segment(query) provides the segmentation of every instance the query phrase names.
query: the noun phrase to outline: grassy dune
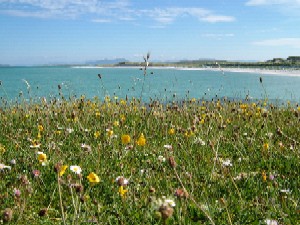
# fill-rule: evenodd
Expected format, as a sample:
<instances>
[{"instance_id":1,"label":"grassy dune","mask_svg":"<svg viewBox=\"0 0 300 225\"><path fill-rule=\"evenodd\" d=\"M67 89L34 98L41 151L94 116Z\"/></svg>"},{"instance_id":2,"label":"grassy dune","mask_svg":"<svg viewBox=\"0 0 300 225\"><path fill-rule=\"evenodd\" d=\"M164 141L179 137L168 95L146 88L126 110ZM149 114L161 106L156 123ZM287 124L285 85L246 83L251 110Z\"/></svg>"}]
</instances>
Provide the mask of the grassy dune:
<instances>
[{"instance_id":1,"label":"grassy dune","mask_svg":"<svg viewBox=\"0 0 300 225\"><path fill-rule=\"evenodd\" d=\"M264 102L251 103L243 102L215 101L206 102L194 99L188 101L163 104L156 102L144 104L136 100L113 99L107 98L103 101L97 99L87 100L83 97L77 100L69 101L64 100L29 104L22 103L11 106L3 106L0 112L0 190L1 224L189 224L300 224L299 191L300 181L299 140L299 126L300 106L288 104L278 107Z\"/></svg>"}]
</instances>

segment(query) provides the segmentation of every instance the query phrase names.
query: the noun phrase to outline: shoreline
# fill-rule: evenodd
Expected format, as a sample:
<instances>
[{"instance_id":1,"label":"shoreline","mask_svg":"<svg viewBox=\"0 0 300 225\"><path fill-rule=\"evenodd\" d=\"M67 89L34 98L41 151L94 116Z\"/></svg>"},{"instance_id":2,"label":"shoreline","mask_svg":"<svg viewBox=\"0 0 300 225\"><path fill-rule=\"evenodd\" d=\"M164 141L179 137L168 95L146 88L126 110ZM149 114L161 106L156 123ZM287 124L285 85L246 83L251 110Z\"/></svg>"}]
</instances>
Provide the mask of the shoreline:
<instances>
[{"instance_id":1,"label":"shoreline","mask_svg":"<svg viewBox=\"0 0 300 225\"><path fill-rule=\"evenodd\" d=\"M177 68L175 69L182 70L190 70L209 71L219 71L223 73L227 72L238 73L250 73L259 74L270 75L287 76L300 77L300 70L273 70L269 69L251 68L187 68L181 67L183 68Z\"/></svg>"},{"instance_id":2,"label":"shoreline","mask_svg":"<svg viewBox=\"0 0 300 225\"><path fill-rule=\"evenodd\" d=\"M262 68L196 68L182 67L170 66L166 67L162 66L149 66L148 69L170 69L187 71L191 70L192 71L219 71L224 74L224 73L228 72L235 73L251 73L255 74L272 75L285 76L300 77L300 70L294 70L290 69L284 70L260 69ZM122 69L126 68L131 69L138 69L143 67L137 66L108 66L110 67L102 66L75 66L71 68L92 69L114 68L118 68Z\"/></svg>"}]
</instances>

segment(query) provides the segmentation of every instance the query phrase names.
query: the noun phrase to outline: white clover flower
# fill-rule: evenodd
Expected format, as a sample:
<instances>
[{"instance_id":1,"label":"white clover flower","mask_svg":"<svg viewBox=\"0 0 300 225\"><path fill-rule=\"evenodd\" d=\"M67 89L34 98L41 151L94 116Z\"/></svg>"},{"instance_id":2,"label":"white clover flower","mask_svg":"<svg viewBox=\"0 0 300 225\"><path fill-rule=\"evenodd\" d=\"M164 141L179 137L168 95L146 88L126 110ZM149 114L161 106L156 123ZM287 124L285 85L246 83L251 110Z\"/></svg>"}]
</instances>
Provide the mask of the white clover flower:
<instances>
[{"instance_id":1,"label":"white clover flower","mask_svg":"<svg viewBox=\"0 0 300 225\"><path fill-rule=\"evenodd\" d=\"M91 151L91 146L84 143L82 145L81 143L81 147L83 150L90 151Z\"/></svg>"},{"instance_id":2,"label":"white clover flower","mask_svg":"<svg viewBox=\"0 0 300 225\"><path fill-rule=\"evenodd\" d=\"M165 162L166 160L166 158L160 155L159 157L158 155L158 161L161 162Z\"/></svg>"},{"instance_id":3,"label":"white clover flower","mask_svg":"<svg viewBox=\"0 0 300 225\"><path fill-rule=\"evenodd\" d=\"M74 132L74 129L70 128L66 128L66 131L70 134Z\"/></svg>"},{"instance_id":4,"label":"white clover flower","mask_svg":"<svg viewBox=\"0 0 300 225\"><path fill-rule=\"evenodd\" d=\"M34 149L35 148L40 148L40 144L32 144L31 146L30 144L30 148Z\"/></svg>"},{"instance_id":5,"label":"white clover flower","mask_svg":"<svg viewBox=\"0 0 300 225\"><path fill-rule=\"evenodd\" d=\"M82 170L80 166L75 165L71 165L73 166L70 166L70 170L79 175L80 173L81 175Z\"/></svg>"},{"instance_id":6,"label":"white clover flower","mask_svg":"<svg viewBox=\"0 0 300 225\"><path fill-rule=\"evenodd\" d=\"M231 161L228 159L227 159L223 161L222 164L223 166L227 167L231 167L232 165Z\"/></svg>"},{"instance_id":7,"label":"white clover flower","mask_svg":"<svg viewBox=\"0 0 300 225\"><path fill-rule=\"evenodd\" d=\"M165 148L169 150L172 150L172 145L164 145L164 149Z\"/></svg>"},{"instance_id":8,"label":"white clover flower","mask_svg":"<svg viewBox=\"0 0 300 225\"><path fill-rule=\"evenodd\" d=\"M175 207L176 205L174 200L170 199L165 199L164 204L166 204L172 207Z\"/></svg>"},{"instance_id":9,"label":"white clover flower","mask_svg":"<svg viewBox=\"0 0 300 225\"><path fill-rule=\"evenodd\" d=\"M115 181L117 182L115 183L122 183L122 185L127 185L129 182L130 181L122 176L118 176Z\"/></svg>"},{"instance_id":10,"label":"white clover flower","mask_svg":"<svg viewBox=\"0 0 300 225\"><path fill-rule=\"evenodd\" d=\"M171 207L175 207L176 205L174 200L170 198L165 198L167 197L163 196L160 198L154 199L153 203L153 207L155 210L159 210L160 207L168 206Z\"/></svg>"},{"instance_id":11,"label":"white clover flower","mask_svg":"<svg viewBox=\"0 0 300 225\"><path fill-rule=\"evenodd\" d=\"M278 222L275 220L270 219L266 219L265 222L267 225L278 225Z\"/></svg>"},{"instance_id":12,"label":"white clover flower","mask_svg":"<svg viewBox=\"0 0 300 225\"><path fill-rule=\"evenodd\" d=\"M203 141L200 137L196 137L194 141L194 144L199 144L203 146L206 145L205 141Z\"/></svg>"},{"instance_id":13,"label":"white clover flower","mask_svg":"<svg viewBox=\"0 0 300 225\"><path fill-rule=\"evenodd\" d=\"M279 191L282 193L286 193L287 194L291 193L291 190L289 189L283 189Z\"/></svg>"},{"instance_id":14,"label":"white clover flower","mask_svg":"<svg viewBox=\"0 0 300 225\"><path fill-rule=\"evenodd\" d=\"M0 170L7 169L9 169L10 171L11 167L12 166L8 166L4 164L0 163Z\"/></svg>"}]
</instances>

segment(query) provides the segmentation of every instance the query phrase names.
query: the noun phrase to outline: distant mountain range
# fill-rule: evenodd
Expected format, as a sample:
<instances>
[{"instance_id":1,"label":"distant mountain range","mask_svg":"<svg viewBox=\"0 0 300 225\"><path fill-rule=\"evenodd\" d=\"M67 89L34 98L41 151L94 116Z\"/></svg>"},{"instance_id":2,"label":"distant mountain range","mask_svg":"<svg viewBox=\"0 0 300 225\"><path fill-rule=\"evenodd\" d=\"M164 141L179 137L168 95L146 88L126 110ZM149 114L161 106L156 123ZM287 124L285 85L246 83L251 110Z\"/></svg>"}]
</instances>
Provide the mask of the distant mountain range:
<instances>
[{"instance_id":1,"label":"distant mountain range","mask_svg":"<svg viewBox=\"0 0 300 225\"><path fill-rule=\"evenodd\" d=\"M121 62L128 62L130 61L124 58L117 58L115 59L110 59L94 60L86 61L85 65L86 64L91 65L102 65L117 64Z\"/></svg>"}]
</instances>

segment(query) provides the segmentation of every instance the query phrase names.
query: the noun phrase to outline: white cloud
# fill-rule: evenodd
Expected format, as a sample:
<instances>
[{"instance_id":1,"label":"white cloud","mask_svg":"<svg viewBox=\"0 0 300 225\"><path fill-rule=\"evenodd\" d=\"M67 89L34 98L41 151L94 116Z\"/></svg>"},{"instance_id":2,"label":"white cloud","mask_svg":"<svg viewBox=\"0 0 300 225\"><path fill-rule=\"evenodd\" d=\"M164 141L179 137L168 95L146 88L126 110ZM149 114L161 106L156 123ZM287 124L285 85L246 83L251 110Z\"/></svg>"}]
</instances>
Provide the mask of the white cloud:
<instances>
[{"instance_id":1,"label":"white cloud","mask_svg":"<svg viewBox=\"0 0 300 225\"><path fill-rule=\"evenodd\" d=\"M155 20L160 23L166 24L171 23L177 19L181 17L185 17L187 16L194 17L201 21L209 22L213 23L218 22L231 22L235 20L235 18L231 16L227 16L215 14L215 13L209 10L201 8L180 8L175 7L171 8L167 8L163 9L157 8L153 10L143 10L142 12Z\"/></svg>"},{"instance_id":2,"label":"white cloud","mask_svg":"<svg viewBox=\"0 0 300 225\"><path fill-rule=\"evenodd\" d=\"M208 34L203 34L200 36L204 37L211 38L219 40L222 40L224 38L234 37L234 34L230 33L226 34L221 34L207 33Z\"/></svg>"},{"instance_id":3,"label":"white cloud","mask_svg":"<svg viewBox=\"0 0 300 225\"><path fill-rule=\"evenodd\" d=\"M254 42L251 44L262 46L266 46L281 47L281 46L285 47L300 48L300 38L281 38L277 39L271 39L265 40Z\"/></svg>"},{"instance_id":4,"label":"white cloud","mask_svg":"<svg viewBox=\"0 0 300 225\"><path fill-rule=\"evenodd\" d=\"M93 22L107 22L115 20L130 21L136 20L142 18L149 18L155 21L160 25L164 25L169 24L183 17L193 17L201 21L212 23L223 22L231 22L235 20L235 18L231 16L223 15L218 14L210 10L202 8L194 7L179 8L179 7L160 8L148 9L134 9L129 0L0 0L0 13L4 13L15 16L26 17L51 18L76 18L88 15ZM108 19L98 19L103 17Z\"/></svg>"},{"instance_id":5,"label":"white cloud","mask_svg":"<svg viewBox=\"0 0 300 225\"><path fill-rule=\"evenodd\" d=\"M300 7L300 0L250 0L246 2L247 7L248 6L255 6L272 5L284 5L288 7Z\"/></svg>"},{"instance_id":6,"label":"white cloud","mask_svg":"<svg viewBox=\"0 0 300 225\"><path fill-rule=\"evenodd\" d=\"M112 21L109 19L93 19L90 21L97 23L109 23Z\"/></svg>"},{"instance_id":7,"label":"white cloud","mask_svg":"<svg viewBox=\"0 0 300 225\"><path fill-rule=\"evenodd\" d=\"M15 16L22 16L46 18L67 17L71 18L75 18L81 15L88 14L111 14L115 10L121 10L126 9L129 5L128 0L118 0L112 1L104 0L102 1L96 0L41 0L0 0L0 4L5 2L5 8L7 9L2 9L1 12Z\"/></svg>"}]
</instances>

